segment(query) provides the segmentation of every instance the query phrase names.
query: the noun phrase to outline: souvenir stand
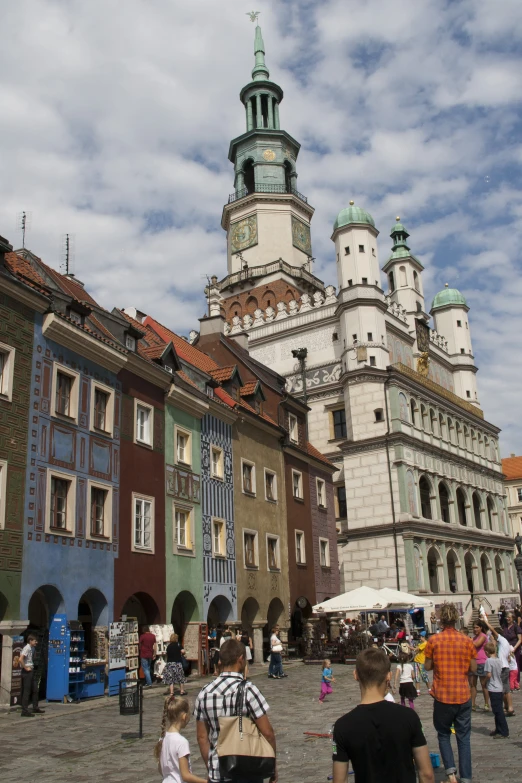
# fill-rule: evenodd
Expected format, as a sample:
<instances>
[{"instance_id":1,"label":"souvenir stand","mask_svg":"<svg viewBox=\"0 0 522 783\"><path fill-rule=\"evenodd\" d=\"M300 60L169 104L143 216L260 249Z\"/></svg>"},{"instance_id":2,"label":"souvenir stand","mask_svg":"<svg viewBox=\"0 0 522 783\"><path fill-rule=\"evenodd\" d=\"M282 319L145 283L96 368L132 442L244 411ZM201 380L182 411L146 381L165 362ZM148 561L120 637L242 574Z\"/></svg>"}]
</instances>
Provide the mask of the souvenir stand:
<instances>
[{"instance_id":1,"label":"souvenir stand","mask_svg":"<svg viewBox=\"0 0 522 783\"><path fill-rule=\"evenodd\" d=\"M138 623L137 618L131 618L127 617L126 622L123 623L125 629L124 640L125 638L126 680L138 680L139 664L139 642Z\"/></svg>"},{"instance_id":2,"label":"souvenir stand","mask_svg":"<svg viewBox=\"0 0 522 783\"><path fill-rule=\"evenodd\" d=\"M109 696L118 695L120 681L126 679L126 622L116 622L109 625L109 643L108 650L109 670L108 674L109 686Z\"/></svg>"},{"instance_id":3,"label":"souvenir stand","mask_svg":"<svg viewBox=\"0 0 522 783\"><path fill-rule=\"evenodd\" d=\"M46 696L48 701L76 701L103 695L105 690L105 672L106 660L93 658L87 658L85 648L85 633L81 624L76 621L68 621L65 614L54 615L49 632L47 681L47 692Z\"/></svg>"}]
</instances>

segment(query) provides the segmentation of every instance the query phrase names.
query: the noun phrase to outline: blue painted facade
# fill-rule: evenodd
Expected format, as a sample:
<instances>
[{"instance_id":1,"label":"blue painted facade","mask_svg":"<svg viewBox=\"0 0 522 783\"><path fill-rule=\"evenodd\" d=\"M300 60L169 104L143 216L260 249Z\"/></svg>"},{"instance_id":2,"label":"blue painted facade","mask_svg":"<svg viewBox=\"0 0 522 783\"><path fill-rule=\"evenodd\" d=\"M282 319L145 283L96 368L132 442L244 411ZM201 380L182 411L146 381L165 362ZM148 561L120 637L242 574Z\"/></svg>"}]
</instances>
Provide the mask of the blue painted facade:
<instances>
[{"instance_id":1,"label":"blue painted facade","mask_svg":"<svg viewBox=\"0 0 522 783\"><path fill-rule=\"evenodd\" d=\"M93 625L106 625L113 620L114 596L114 562L118 554L119 460L121 389L116 375L49 340L42 334L42 316L36 316L31 381L31 394L25 508L23 566L21 597L21 617L29 617L29 603L36 589L47 599L50 620L56 611L66 613L68 620L77 619L79 601L86 592L93 614ZM51 530L49 525L50 491L50 473L56 471L72 482L76 489L75 511L68 518L69 535L63 535ZM78 372L78 422L51 415L54 365ZM105 538L96 540L91 537L90 517L89 480L112 491L112 522ZM91 431L91 386L95 380L114 391L113 435Z\"/></svg>"},{"instance_id":2,"label":"blue painted facade","mask_svg":"<svg viewBox=\"0 0 522 783\"><path fill-rule=\"evenodd\" d=\"M216 598L221 620L237 620L236 560L234 522L234 490L232 444L232 426L209 413L202 419L201 446L202 514L203 536L203 578L204 618L206 619L210 605ZM216 558L212 556L212 534L211 523L213 517L226 521L226 558ZM211 448L212 444L223 450L223 480L211 476ZM231 610L227 617L227 604L223 598L230 602Z\"/></svg>"}]
</instances>

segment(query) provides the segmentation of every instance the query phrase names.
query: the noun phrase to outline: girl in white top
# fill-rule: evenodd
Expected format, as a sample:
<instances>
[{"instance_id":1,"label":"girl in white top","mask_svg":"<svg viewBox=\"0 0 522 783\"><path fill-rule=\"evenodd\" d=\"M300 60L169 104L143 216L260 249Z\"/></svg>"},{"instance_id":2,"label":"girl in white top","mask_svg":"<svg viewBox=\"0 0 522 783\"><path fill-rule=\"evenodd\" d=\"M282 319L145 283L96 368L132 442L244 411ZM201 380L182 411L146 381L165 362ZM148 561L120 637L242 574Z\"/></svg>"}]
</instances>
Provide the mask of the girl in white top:
<instances>
[{"instance_id":1,"label":"girl in white top","mask_svg":"<svg viewBox=\"0 0 522 783\"><path fill-rule=\"evenodd\" d=\"M408 702L410 708L414 709L414 700L417 696L417 690L413 683L414 667L409 661L409 656L402 652L399 656L399 663L396 670L395 685L396 690L400 676L399 694L401 699L401 705L404 706L407 698Z\"/></svg>"},{"instance_id":2,"label":"girl in white top","mask_svg":"<svg viewBox=\"0 0 522 783\"><path fill-rule=\"evenodd\" d=\"M165 701L162 722L162 735L155 748L155 756L158 760L159 771L163 778L163 783L203 783L207 783L207 778L202 778L192 773L190 763L190 750L188 740L179 733L188 723L190 719L190 707L187 699L170 696Z\"/></svg>"}]
</instances>

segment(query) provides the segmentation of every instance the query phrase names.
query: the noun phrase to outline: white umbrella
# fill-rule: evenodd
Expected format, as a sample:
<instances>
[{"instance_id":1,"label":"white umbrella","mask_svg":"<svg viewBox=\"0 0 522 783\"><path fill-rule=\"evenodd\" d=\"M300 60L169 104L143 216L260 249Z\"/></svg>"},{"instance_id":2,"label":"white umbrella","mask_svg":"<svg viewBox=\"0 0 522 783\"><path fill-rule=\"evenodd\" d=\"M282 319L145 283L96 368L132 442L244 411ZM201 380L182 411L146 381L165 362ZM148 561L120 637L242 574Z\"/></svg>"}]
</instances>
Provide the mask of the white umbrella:
<instances>
[{"instance_id":1,"label":"white umbrella","mask_svg":"<svg viewBox=\"0 0 522 783\"><path fill-rule=\"evenodd\" d=\"M368 610L381 610L385 608L388 602L376 589L365 586L360 587L324 602L313 607L313 612L345 612L350 613L355 611Z\"/></svg>"},{"instance_id":2,"label":"white umbrella","mask_svg":"<svg viewBox=\"0 0 522 783\"><path fill-rule=\"evenodd\" d=\"M396 590L389 588L381 588L379 591L383 601L387 606L392 607L425 608L433 607L432 601L426 598L420 597L414 594L410 594L406 592Z\"/></svg>"}]
</instances>

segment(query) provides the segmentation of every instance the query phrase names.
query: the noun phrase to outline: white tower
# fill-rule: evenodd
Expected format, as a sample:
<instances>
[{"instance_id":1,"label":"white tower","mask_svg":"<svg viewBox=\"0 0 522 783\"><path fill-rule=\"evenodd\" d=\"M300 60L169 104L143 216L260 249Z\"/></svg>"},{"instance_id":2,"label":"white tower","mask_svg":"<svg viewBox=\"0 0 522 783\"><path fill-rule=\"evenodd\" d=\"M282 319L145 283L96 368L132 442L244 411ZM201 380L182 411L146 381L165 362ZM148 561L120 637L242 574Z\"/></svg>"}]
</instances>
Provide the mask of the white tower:
<instances>
[{"instance_id":1,"label":"white tower","mask_svg":"<svg viewBox=\"0 0 522 783\"><path fill-rule=\"evenodd\" d=\"M447 282L445 288L435 296L430 312L434 320L435 330L446 338L448 345L448 352L450 360L455 368L453 373L455 393L464 399L479 406L476 379L477 370L474 361L468 315L469 308L463 295L457 289L449 288Z\"/></svg>"},{"instance_id":2,"label":"white tower","mask_svg":"<svg viewBox=\"0 0 522 783\"><path fill-rule=\"evenodd\" d=\"M387 307L380 284L380 270L378 258L377 239L378 233L371 215L351 201L349 207L342 210L335 221L332 239L335 243L339 286L339 299L338 315L340 320L343 343L343 367L348 371L358 369L366 364L384 370L389 362L389 354L386 342L385 314Z\"/></svg>"},{"instance_id":3,"label":"white tower","mask_svg":"<svg viewBox=\"0 0 522 783\"><path fill-rule=\"evenodd\" d=\"M420 261L411 253L407 243L408 233L397 217L391 232L393 243L392 252L383 269L388 279L389 293L392 299L405 308L408 318L409 325L412 330L415 326L415 318L425 313L425 308L423 288L421 274L424 268Z\"/></svg>"}]
</instances>

